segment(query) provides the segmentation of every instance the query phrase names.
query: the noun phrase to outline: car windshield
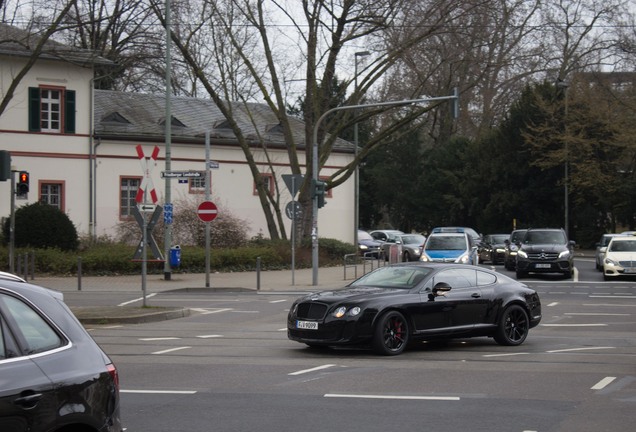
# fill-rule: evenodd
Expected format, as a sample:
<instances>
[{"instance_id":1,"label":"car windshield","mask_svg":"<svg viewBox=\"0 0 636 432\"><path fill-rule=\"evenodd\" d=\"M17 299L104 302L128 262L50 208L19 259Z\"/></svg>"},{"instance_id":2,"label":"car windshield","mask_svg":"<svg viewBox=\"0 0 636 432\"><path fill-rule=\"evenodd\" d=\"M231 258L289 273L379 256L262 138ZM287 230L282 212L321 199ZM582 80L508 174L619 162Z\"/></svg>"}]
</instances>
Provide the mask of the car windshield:
<instances>
[{"instance_id":1,"label":"car windshield","mask_svg":"<svg viewBox=\"0 0 636 432\"><path fill-rule=\"evenodd\" d=\"M467 250L466 241L465 237L461 236L431 236L426 244L426 250Z\"/></svg>"},{"instance_id":2,"label":"car windshield","mask_svg":"<svg viewBox=\"0 0 636 432\"><path fill-rule=\"evenodd\" d=\"M529 245L538 244L562 244L566 243L564 233L557 231L528 231L522 242Z\"/></svg>"},{"instance_id":3,"label":"car windshield","mask_svg":"<svg viewBox=\"0 0 636 432\"><path fill-rule=\"evenodd\" d=\"M609 250L613 252L636 252L636 240L623 240L621 241L615 241L610 244Z\"/></svg>"},{"instance_id":4,"label":"car windshield","mask_svg":"<svg viewBox=\"0 0 636 432\"><path fill-rule=\"evenodd\" d=\"M417 244L422 245L425 241L425 237L420 235L408 235L406 236L401 236L401 242L404 244Z\"/></svg>"},{"instance_id":5,"label":"car windshield","mask_svg":"<svg viewBox=\"0 0 636 432\"><path fill-rule=\"evenodd\" d=\"M350 284L351 287L360 286L371 286L395 288L410 289L419 284L433 270L429 268L410 266L389 267L379 268L363 276Z\"/></svg>"},{"instance_id":6,"label":"car windshield","mask_svg":"<svg viewBox=\"0 0 636 432\"><path fill-rule=\"evenodd\" d=\"M364 231L359 231L358 234L358 239L361 240L373 240L373 238L371 236L371 235Z\"/></svg>"},{"instance_id":7,"label":"car windshield","mask_svg":"<svg viewBox=\"0 0 636 432\"><path fill-rule=\"evenodd\" d=\"M510 236L503 234L505 235L492 235L490 238L491 243L496 244L503 244L505 241Z\"/></svg>"},{"instance_id":8,"label":"car windshield","mask_svg":"<svg viewBox=\"0 0 636 432\"><path fill-rule=\"evenodd\" d=\"M526 232L527 231L517 231L513 233L511 237L511 242L514 243L521 241Z\"/></svg>"}]
</instances>

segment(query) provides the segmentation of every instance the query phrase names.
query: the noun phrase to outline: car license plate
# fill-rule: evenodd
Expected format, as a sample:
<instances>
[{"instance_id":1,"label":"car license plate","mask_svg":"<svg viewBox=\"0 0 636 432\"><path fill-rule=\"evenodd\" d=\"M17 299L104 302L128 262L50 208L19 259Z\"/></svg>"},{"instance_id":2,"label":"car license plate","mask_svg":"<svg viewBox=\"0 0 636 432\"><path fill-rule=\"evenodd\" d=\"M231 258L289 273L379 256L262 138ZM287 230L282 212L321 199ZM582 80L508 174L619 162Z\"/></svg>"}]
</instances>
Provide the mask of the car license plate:
<instances>
[{"instance_id":1,"label":"car license plate","mask_svg":"<svg viewBox=\"0 0 636 432\"><path fill-rule=\"evenodd\" d=\"M535 267L538 268L551 268L551 264L536 264Z\"/></svg>"},{"instance_id":2,"label":"car license plate","mask_svg":"<svg viewBox=\"0 0 636 432\"><path fill-rule=\"evenodd\" d=\"M631 273L636 273L636 268L625 268L624 271L624 273L628 273L633 274Z\"/></svg>"},{"instance_id":3,"label":"car license plate","mask_svg":"<svg viewBox=\"0 0 636 432\"><path fill-rule=\"evenodd\" d=\"M313 330L318 330L318 322L298 321L296 321L296 326L298 329Z\"/></svg>"}]
</instances>

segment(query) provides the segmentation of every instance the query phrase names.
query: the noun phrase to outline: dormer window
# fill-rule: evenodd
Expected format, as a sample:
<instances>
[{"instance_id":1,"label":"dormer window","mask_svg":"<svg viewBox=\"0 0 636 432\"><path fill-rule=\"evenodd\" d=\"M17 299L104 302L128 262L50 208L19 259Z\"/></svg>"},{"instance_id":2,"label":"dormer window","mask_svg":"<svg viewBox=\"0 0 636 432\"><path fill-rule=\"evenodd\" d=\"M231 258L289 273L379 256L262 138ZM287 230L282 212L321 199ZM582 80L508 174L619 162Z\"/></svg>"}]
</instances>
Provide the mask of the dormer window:
<instances>
[{"instance_id":1,"label":"dormer window","mask_svg":"<svg viewBox=\"0 0 636 432\"><path fill-rule=\"evenodd\" d=\"M102 123L106 123L119 124L125 125L130 124L130 121L129 121L123 116L117 112L112 112L106 116L102 119Z\"/></svg>"},{"instance_id":2,"label":"dormer window","mask_svg":"<svg viewBox=\"0 0 636 432\"><path fill-rule=\"evenodd\" d=\"M33 87L29 88L29 130L33 132L62 133L75 133L75 91L70 90L60 87L46 87Z\"/></svg>"},{"instance_id":3,"label":"dormer window","mask_svg":"<svg viewBox=\"0 0 636 432\"><path fill-rule=\"evenodd\" d=\"M185 128L186 126L185 124L180 121L180 120L173 116L171 116L171 126L176 127L180 127ZM165 126L165 118L159 122L160 125Z\"/></svg>"}]
</instances>

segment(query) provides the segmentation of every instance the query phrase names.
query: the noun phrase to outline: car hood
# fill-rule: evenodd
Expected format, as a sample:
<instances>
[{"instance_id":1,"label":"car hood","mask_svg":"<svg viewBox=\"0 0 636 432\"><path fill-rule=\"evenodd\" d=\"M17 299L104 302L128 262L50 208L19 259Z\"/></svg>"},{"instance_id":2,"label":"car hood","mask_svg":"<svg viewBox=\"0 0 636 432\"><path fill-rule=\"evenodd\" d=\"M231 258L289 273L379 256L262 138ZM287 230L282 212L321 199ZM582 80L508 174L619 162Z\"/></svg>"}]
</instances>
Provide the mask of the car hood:
<instances>
[{"instance_id":1,"label":"car hood","mask_svg":"<svg viewBox=\"0 0 636 432\"><path fill-rule=\"evenodd\" d=\"M619 261L629 260L634 261L636 260L636 252L630 251L620 252L612 251L606 253L606 257L612 259Z\"/></svg>"},{"instance_id":2,"label":"car hood","mask_svg":"<svg viewBox=\"0 0 636 432\"><path fill-rule=\"evenodd\" d=\"M522 245L521 248L523 251L531 253L550 252L562 252L569 249L567 245L559 244L541 244L537 245Z\"/></svg>"},{"instance_id":3,"label":"car hood","mask_svg":"<svg viewBox=\"0 0 636 432\"><path fill-rule=\"evenodd\" d=\"M359 244L364 245L368 247L378 247L383 243L373 240L367 240L363 239L358 241Z\"/></svg>"},{"instance_id":4,"label":"car hood","mask_svg":"<svg viewBox=\"0 0 636 432\"><path fill-rule=\"evenodd\" d=\"M408 290L391 288L363 286L355 286L342 289L318 292L310 294L300 300L305 301L310 300L325 303L337 303L346 301L351 302L357 302L396 294L397 293L408 293Z\"/></svg>"}]
</instances>

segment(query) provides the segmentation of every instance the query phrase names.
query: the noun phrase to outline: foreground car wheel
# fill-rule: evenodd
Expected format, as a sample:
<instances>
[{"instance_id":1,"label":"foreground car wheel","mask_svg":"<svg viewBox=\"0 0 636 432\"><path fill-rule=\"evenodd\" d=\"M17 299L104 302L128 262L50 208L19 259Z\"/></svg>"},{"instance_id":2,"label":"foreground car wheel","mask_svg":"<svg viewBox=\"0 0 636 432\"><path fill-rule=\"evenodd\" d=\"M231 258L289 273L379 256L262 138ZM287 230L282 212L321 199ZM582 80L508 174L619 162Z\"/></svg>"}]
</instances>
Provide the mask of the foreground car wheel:
<instances>
[{"instance_id":1,"label":"foreground car wheel","mask_svg":"<svg viewBox=\"0 0 636 432\"><path fill-rule=\"evenodd\" d=\"M373 348L377 353L385 355L397 355L403 352L408 342L409 333L408 324L406 320L402 314L396 311L392 311L385 314L380 318L376 327L373 342Z\"/></svg>"},{"instance_id":2,"label":"foreground car wheel","mask_svg":"<svg viewBox=\"0 0 636 432\"><path fill-rule=\"evenodd\" d=\"M525 340L529 331L529 319L525 310L521 306L513 305L507 308L503 313L500 319L497 330L494 336L495 341L500 345L513 346L522 344Z\"/></svg>"}]
</instances>

